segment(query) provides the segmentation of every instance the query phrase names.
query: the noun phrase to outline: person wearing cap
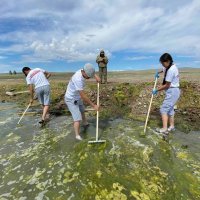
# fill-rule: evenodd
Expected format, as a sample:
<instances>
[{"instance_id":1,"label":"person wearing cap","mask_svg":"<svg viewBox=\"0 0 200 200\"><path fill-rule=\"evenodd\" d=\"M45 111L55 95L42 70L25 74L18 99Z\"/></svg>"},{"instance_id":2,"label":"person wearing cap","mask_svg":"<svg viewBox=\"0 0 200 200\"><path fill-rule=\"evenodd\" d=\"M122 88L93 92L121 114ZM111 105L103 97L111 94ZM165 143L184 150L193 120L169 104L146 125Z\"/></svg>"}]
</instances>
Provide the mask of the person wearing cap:
<instances>
[{"instance_id":1,"label":"person wearing cap","mask_svg":"<svg viewBox=\"0 0 200 200\"><path fill-rule=\"evenodd\" d=\"M82 140L81 136L80 135L80 122L83 121L83 125L85 126L89 125L86 119L85 114L85 108L83 104L83 101L91 105L96 111L100 108L96 104L91 101L84 91L85 81L86 79L95 78L98 83L101 79L95 74L95 70L92 64L88 63L84 65L83 69L78 70L72 77L68 84L65 94L65 102L70 112L71 112L74 123L74 126L75 136L77 140Z\"/></svg>"},{"instance_id":2,"label":"person wearing cap","mask_svg":"<svg viewBox=\"0 0 200 200\"><path fill-rule=\"evenodd\" d=\"M108 59L106 55L105 57L105 53L104 50L101 50L99 55L98 55L96 59L96 63L98 63L99 70L99 74L101 81L102 85L104 83L107 83L107 67Z\"/></svg>"},{"instance_id":3,"label":"person wearing cap","mask_svg":"<svg viewBox=\"0 0 200 200\"><path fill-rule=\"evenodd\" d=\"M35 92L39 101L43 108L43 112L41 121L38 122L42 125L40 126L44 126L45 124L46 117L49 110L50 100L50 85L48 79L51 75L50 73L40 68L31 69L28 67L24 67L22 70L22 71L26 77L27 85L29 85L30 95L30 104L34 103L33 102L34 97L33 96L34 90L33 85L35 88Z\"/></svg>"}]
</instances>

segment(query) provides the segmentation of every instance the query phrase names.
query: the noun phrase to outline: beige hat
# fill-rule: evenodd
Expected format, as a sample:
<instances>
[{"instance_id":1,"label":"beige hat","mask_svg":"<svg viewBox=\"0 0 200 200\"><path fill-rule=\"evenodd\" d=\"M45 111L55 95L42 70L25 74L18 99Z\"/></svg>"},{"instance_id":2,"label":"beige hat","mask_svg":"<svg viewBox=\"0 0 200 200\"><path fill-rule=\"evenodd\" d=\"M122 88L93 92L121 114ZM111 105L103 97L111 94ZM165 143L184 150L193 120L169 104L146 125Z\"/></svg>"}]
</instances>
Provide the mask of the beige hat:
<instances>
[{"instance_id":1,"label":"beige hat","mask_svg":"<svg viewBox=\"0 0 200 200\"><path fill-rule=\"evenodd\" d=\"M83 69L88 77L90 78L94 77L95 71L95 70L92 64L88 63L86 63L83 68Z\"/></svg>"}]
</instances>

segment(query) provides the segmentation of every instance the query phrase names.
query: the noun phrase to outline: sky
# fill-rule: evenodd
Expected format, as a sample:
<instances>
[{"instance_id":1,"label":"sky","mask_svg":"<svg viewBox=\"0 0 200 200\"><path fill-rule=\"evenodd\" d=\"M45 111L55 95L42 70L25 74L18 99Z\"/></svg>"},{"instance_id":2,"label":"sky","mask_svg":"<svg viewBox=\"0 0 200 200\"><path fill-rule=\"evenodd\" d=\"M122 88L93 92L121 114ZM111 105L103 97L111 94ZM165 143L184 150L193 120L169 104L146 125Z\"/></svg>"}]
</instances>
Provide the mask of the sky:
<instances>
[{"instance_id":1,"label":"sky","mask_svg":"<svg viewBox=\"0 0 200 200\"><path fill-rule=\"evenodd\" d=\"M200 0L194 0L129 0L29 0L1 0L0 13L0 73L7 73L14 70L18 72L25 66L32 68L39 67L52 72L73 72L83 67L85 63L92 63L97 70L96 57L103 48L109 60L108 67L109 71L157 69L161 67L159 61L160 56L166 52L170 53L178 67L189 67L200 68Z\"/></svg>"}]
</instances>

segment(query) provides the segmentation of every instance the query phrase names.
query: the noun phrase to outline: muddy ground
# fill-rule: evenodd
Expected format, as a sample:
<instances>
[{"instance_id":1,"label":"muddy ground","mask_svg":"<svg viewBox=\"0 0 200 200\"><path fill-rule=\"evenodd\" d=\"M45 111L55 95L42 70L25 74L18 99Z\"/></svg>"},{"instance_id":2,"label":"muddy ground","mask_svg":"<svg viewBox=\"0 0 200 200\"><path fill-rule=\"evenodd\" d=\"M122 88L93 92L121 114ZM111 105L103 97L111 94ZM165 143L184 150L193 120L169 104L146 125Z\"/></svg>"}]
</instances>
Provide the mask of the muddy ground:
<instances>
[{"instance_id":1,"label":"muddy ground","mask_svg":"<svg viewBox=\"0 0 200 200\"><path fill-rule=\"evenodd\" d=\"M145 122L145 120L151 96L151 92L154 82L154 70L149 70L147 71L115 72L110 72L108 75L108 84L104 84L100 86L100 103L101 107L100 114L101 119L116 117L121 116L119 117L131 118ZM200 69L182 69L180 74L181 76L181 97L177 105L175 121L177 128L187 133L193 130L200 130ZM14 92L27 90L25 80L22 74L14 75L5 75L0 75L0 102L15 102L25 108L29 100L29 95L28 93L11 96L6 95L7 90ZM69 114L63 99L66 87L72 73L53 73L50 81L52 92L52 103L50 111L52 115L62 115ZM164 96L164 92L161 92L154 97L150 116L149 125L153 127L161 126L161 121L159 113L159 108L162 103ZM93 79L87 82L86 91L88 95L95 103L97 90L96 84ZM160 77L158 83L159 86L162 81L162 77ZM38 107L38 103L36 100L33 106ZM95 112L89 112L88 115L95 115Z\"/></svg>"}]
</instances>

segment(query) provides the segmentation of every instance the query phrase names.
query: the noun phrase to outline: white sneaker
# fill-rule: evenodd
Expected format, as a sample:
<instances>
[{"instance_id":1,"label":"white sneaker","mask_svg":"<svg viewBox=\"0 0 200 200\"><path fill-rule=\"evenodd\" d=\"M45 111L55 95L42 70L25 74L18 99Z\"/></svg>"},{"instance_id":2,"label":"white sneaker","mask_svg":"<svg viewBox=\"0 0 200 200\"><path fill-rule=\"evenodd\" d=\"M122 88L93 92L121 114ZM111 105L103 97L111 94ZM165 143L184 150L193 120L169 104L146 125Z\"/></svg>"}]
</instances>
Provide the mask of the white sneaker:
<instances>
[{"instance_id":1,"label":"white sneaker","mask_svg":"<svg viewBox=\"0 0 200 200\"><path fill-rule=\"evenodd\" d=\"M157 128L156 131L157 132L164 134L168 134L168 130L163 128L159 129L161 128Z\"/></svg>"},{"instance_id":2,"label":"white sneaker","mask_svg":"<svg viewBox=\"0 0 200 200\"><path fill-rule=\"evenodd\" d=\"M166 130L171 131L175 131L175 127L171 127L171 126Z\"/></svg>"},{"instance_id":3,"label":"white sneaker","mask_svg":"<svg viewBox=\"0 0 200 200\"><path fill-rule=\"evenodd\" d=\"M82 140L83 140L79 134L78 136L77 134L76 139L81 141Z\"/></svg>"}]
</instances>

